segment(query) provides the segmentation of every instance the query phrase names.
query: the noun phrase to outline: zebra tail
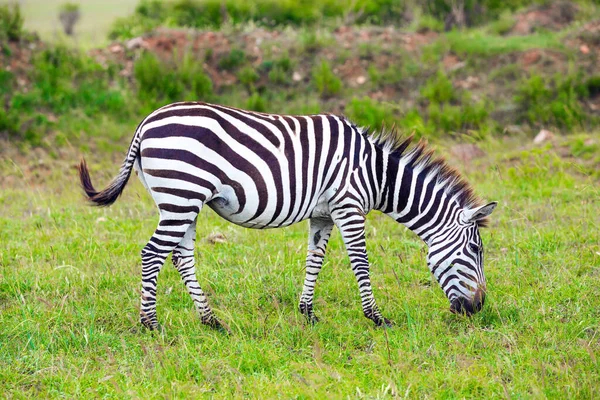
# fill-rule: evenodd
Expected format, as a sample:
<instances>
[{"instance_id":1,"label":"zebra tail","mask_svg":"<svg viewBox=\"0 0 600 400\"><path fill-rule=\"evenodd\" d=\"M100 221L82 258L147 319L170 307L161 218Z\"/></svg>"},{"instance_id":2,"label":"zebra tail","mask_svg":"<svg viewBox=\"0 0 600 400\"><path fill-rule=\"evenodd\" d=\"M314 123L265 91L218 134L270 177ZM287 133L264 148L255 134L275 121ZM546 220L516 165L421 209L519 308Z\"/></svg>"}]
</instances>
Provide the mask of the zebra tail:
<instances>
[{"instance_id":1,"label":"zebra tail","mask_svg":"<svg viewBox=\"0 0 600 400\"><path fill-rule=\"evenodd\" d=\"M106 188L98 192L93 186L85 159L82 158L78 167L81 186L87 195L87 199L93 203L93 205L105 207L113 204L121 194L130 177L133 165L137 158L139 149L139 142L137 134L136 134L131 144L126 158L122 165L119 173Z\"/></svg>"}]
</instances>

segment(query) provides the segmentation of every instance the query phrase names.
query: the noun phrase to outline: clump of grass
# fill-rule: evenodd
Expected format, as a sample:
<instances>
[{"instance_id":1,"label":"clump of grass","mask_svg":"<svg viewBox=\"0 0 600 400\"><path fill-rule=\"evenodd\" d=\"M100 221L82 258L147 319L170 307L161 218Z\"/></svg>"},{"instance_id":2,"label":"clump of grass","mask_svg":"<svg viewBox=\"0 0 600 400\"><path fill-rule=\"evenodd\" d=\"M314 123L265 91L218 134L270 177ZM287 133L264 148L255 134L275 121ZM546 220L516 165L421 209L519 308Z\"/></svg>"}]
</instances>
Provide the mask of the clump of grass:
<instances>
[{"instance_id":1,"label":"clump of grass","mask_svg":"<svg viewBox=\"0 0 600 400\"><path fill-rule=\"evenodd\" d=\"M354 122L360 126L369 127L377 131L381 131L384 127L391 128L395 123L393 108L386 104L378 102L368 97L364 97L362 98L353 98L346 107L345 114Z\"/></svg>"},{"instance_id":2,"label":"clump of grass","mask_svg":"<svg viewBox=\"0 0 600 400\"><path fill-rule=\"evenodd\" d=\"M208 100L212 94L212 83L210 79L204 72L201 65L187 52L180 61L166 62L161 60L154 54L146 52L139 58L134 67L134 76L138 90L138 97L143 103L157 105L162 103L186 100Z\"/></svg>"},{"instance_id":3,"label":"clump of grass","mask_svg":"<svg viewBox=\"0 0 600 400\"><path fill-rule=\"evenodd\" d=\"M243 65L246 61L246 55L244 51L238 48L234 48L228 53L224 55L219 59L218 63L218 67L222 69L229 70L233 70L238 68Z\"/></svg>"},{"instance_id":4,"label":"clump of grass","mask_svg":"<svg viewBox=\"0 0 600 400\"><path fill-rule=\"evenodd\" d=\"M321 97L325 98L333 96L339 93L342 87L342 81L335 75L327 61L323 61L313 69L313 82Z\"/></svg>"},{"instance_id":5,"label":"clump of grass","mask_svg":"<svg viewBox=\"0 0 600 400\"><path fill-rule=\"evenodd\" d=\"M253 92L255 83L259 80L260 76L255 70L255 69L250 66L246 66L239 71L237 76L240 83L246 87L249 92Z\"/></svg>"},{"instance_id":6,"label":"clump of grass","mask_svg":"<svg viewBox=\"0 0 600 400\"><path fill-rule=\"evenodd\" d=\"M562 49L562 45L559 33L551 32L540 32L525 36L502 36L487 34L478 29L472 31L454 31L446 33L440 40L447 42L449 50L461 57L472 56L481 56L485 57L512 52L529 50L530 49Z\"/></svg>"},{"instance_id":7,"label":"clump of grass","mask_svg":"<svg viewBox=\"0 0 600 400\"><path fill-rule=\"evenodd\" d=\"M246 108L250 110L261 112L266 112L267 110L267 103L266 101L259 93L255 92L248 99L246 103Z\"/></svg>"},{"instance_id":8,"label":"clump of grass","mask_svg":"<svg viewBox=\"0 0 600 400\"><path fill-rule=\"evenodd\" d=\"M422 96L433 103L442 103L449 102L455 99L455 91L450 80L443 70L439 70L436 74L427 81L421 92Z\"/></svg>"},{"instance_id":9,"label":"clump of grass","mask_svg":"<svg viewBox=\"0 0 600 400\"><path fill-rule=\"evenodd\" d=\"M378 70L376 66L370 65L367 71L370 80L373 85L377 87L392 86L398 85L406 78L405 73L404 64L393 64L390 65L382 71Z\"/></svg>"},{"instance_id":10,"label":"clump of grass","mask_svg":"<svg viewBox=\"0 0 600 400\"><path fill-rule=\"evenodd\" d=\"M595 88L594 81L590 79L591 86L586 85L581 74L569 74L565 76L556 75L552 78L545 78L537 74L533 74L528 78L522 81L518 87L515 101L521 111L520 116L521 120L536 126L550 125L562 129L571 130L584 127L589 120L579 100L589 95L589 87Z\"/></svg>"},{"instance_id":11,"label":"clump of grass","mask_svg":"<svg viewBox=\"0 0 600 400\"><path fill-rule=\"evenodd\" d=\"M23 35L23 23L24 21L19 6L16 2L11 4L4 4L0 5L0 41L7 40L11 40L15 41L20 39Z\"/></svg>"}]
</instances>

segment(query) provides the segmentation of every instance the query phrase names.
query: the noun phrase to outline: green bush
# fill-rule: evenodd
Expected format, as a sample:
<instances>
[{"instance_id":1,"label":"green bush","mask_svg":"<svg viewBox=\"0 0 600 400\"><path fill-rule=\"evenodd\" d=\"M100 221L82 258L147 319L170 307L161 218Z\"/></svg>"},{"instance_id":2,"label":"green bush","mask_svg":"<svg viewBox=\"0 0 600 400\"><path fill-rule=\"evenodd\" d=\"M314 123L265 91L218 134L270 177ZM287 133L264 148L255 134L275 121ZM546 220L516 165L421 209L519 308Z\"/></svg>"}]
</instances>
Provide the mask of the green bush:
<instances>
[{"instance_id":1,"label":"green bush","mask_svg":"<svg viewBox=\"0 0 600 400\"><path fill-rule=\"evenodd\" d=\"M422 96L432 103L442 103L451 101L455 99L455 93L452 83L443 70L439 70L436 74L427 81L421 92Z\"/></svg>"},{"instance_id":2,"label":"green bush","mask_svg":"<svg viewBox=\"0 0 600 400\"><path fill-rule=\"evenodd\" d=\"M156 55L146 51L134 65L134 76L138 89L138 97L145 104L156 105L167 102L190 100L206 100L212 93L212 81L204 72L201 66L190 54L185 54L180 61L170 63L159 60Z\"/></svg>"},{"instance_id":3,"label":"green bush","mask_svg":"<svg viewBox=\"0 0 600 400\"><path fill-rule=\"evenodd\" d=\"M333 72L328 62L327 61L323 61L313 69L313 82L315 86L321 97L325 98L333 96L337 94L341 91L342 85L341 81Z\"/></svg>"},{"instance_id":4,"label":"green bush","mask_svg":"<svg viewBox=\"0 0 600 400\"><path fill-rule=\"evenodd\" d=\"M477 103L472 103L468 98L464 100L461 105L454 105L447 103L442 104L434 102L430 103L427 110L428 117L427 126L428 130L433 133L440 133L457 132L471 130L484 131L488 129L488 106L485 101Z\"/></svg>"},{"instance_id":5,"label":"green bush","mask_svg":"<svg viewBox=\"0 0 600 400\"><path fill-rule=\"evenodd\" d=\"M345 112L350 119L358 125L368 127L380 131L385 127L389 128L395 124L395 122L393 111L389 106L378 102L368 97L359 98L353 98L346 107Z\"/></svg>"},{"instance_id":6,"label":"green bush","mask_svg":"<svg viewBox=\"0 0 600 400\"><path fill-rule=\"evenodd\" d=\"M154 29L162 24L166 15L168 14L167 8L167 4L159 0L141 0L132 16L124 17L116 19L111 28L108 35L110 40L123 39L128 39L139 36Z\"/></svg>"},{"instance_id":7,"label":"green bush","mask_svg":"<svg viewBox=\"0 0 600 400\"><path fill-rule=\"evenodd\" d=\"M290 83L291 79L292 69L293 65L291 59L286 54L280 58L276 60L272 61L266 61L262 63L259 69L264 72L267 72L268 74L269 81L275 84L282 85L286 85Z\"/></svg>"},{"instance_id":8,"label":"green bush","mask_svg":"<svg viewBox=\"0 0 600 400\"><path fill-rule=\"evenodd\" d=\"M221 69L229 70L233 70L241 66L246 62L246 55L244 51L240 49L236 49L234 48L228 53L220 58L217 66Z\"/></svg>"},{"instance_id":9,"label":"green bush","mask_svg":"<svg viewBox=\"0 0 600 400\"><path fill-rule=\"evenodd\" d=\"M250 65L246 67L242 68L239 72L237 76L241 84L245 86L248 91L253 92L254 90L254 85L258 80L260 76Z\"/></svg>"},{"instance_id":10,"label":"green bush","mask_svg":"<svg viewBox=\"0 0 600 400\"><path fill-rule=\"evenodd\" d=\"M248 99L246 103L246 107L247 109L259 112L263 112L267 111L267 108L265 99L257 93L253 93Z\"/></svg>"},{"instance_id":11,"label":"green bush","mask_svg":"<svg viewBox=\"0 0 600 400\"><path fill-rule=\"evenodd\" d=\"M79 53L62 46L55 46L42 51L33 57L33 66L31 74L32 88L27 92L16 92L11 100L12 107L29 112L37 111L42 107L56 113L64 113L76 108L81 108L87 115L92 115L100 111L117 115L122 115L126 104L123 94L117 89L110 87L111 82L114 71L110 69L106 70L90 57Z\"/></svg>"},{"instance_id":12,"label":"green bush","mask_svg":"<svg viewBox=\"0 0 600 400\"><path fill-rule=\"evenodd\" d=\"M6 4L0 5L0 40L20 40L23 34L23 18L21 14L19 5L16 3L11 4Z\"/></svg>"},{"instance_id":13,"label":"green bush","mask_svg":"<svg viewBox=\"0 0 600 400\"><path fill-rule=\"evenodd\" d=\"M523 81L517 89L515 101L520 111L520 120L536 126L551 125L561 129L571 130L576 127L580 128L584 126L589 119L582 107L580 99L589 96L590 88L595 88L594 79L584 82L582 74L570 74L565 76L558 75L553 78L545 79L538 75L533 75Z\"/></svg>"}]
</instances>

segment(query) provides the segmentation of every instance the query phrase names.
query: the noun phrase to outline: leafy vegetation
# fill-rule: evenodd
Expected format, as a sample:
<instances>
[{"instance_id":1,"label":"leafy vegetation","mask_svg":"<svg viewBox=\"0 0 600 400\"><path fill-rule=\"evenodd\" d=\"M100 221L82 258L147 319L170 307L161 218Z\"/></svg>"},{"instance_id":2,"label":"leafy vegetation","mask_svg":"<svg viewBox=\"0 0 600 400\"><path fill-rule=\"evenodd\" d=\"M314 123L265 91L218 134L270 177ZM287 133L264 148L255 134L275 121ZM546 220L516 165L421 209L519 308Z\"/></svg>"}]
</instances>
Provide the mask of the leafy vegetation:
<instances>
[{"instance_id":1,"label":"leafy vegetation","mask_svg":"<svg viewBox=\"0 0 600 400\"><path fill-rule=\"evenodd\" d=\"M23 33L23 18L21 14L20 8L16 2L11 4L4 4L0 5L0 41L9 40L19 40Z\"/></svg>"},{"instance_id":2,"label":"leafy vegetation","mask_svg":"<svg viewBox=\"0 0 600 400\"><path fill-rule=\"evenodd\" d=\"M204 72L201 65L188 53L184 54L180 61L169 63L160 60L153 54L146 51L136 63L134 69L134 75L138 88L138 97L141 101L154 107L170 102L201 99L208 100L212 93L212 83L210 79Z\"/></svg>"},{"instance_id":3,"label":"leafy vegetation","mask_svg":"<svg viewBox=\"0 0 600 400\"><path fill-rule=\"evenodd\" d=\"M525 121L534 125L551 125L569 131L583 128L591 121L597 118L587 116L579 100L589 97L590 90L595 90L597 79L591 78L586 82L581 74L561 76L557 75L550 79L545 79L538 75L534 74L520 84L515 100L522 112L520 117Z\"/></svg>"},{"instance_id":4,"label":"leafy vegetation","mask_svg":"<svg viewBox=\"0 0 600 400\"><path fill-rule=\"evenodd\" d=\"M318 92L323 98L330 97L339 93L342 87L342 82L333 72L330 65L327 61L323 61L313 68L313 78L314 84Z\"/></svg>"}]
</instances>

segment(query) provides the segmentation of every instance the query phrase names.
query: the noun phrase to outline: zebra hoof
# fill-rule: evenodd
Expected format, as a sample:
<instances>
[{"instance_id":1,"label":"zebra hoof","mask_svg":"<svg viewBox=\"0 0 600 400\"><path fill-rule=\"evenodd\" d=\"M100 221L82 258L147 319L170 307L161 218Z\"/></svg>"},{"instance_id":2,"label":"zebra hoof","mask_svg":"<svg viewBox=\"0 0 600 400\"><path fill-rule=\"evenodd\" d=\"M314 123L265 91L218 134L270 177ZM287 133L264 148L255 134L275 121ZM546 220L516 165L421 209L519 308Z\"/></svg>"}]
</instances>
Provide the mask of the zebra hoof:
<instances>
[{"instance_id":1,"label":"zebra hoof","mask_svg":"<svg viewBox=\"0 0 600 400\"><path fill-rule=\"evenodd\" d=\"M394 326L393 322L386 318L383 318L375 322L376 324L376 326L381 327L387 329L387 328L391 328Z\"/></svg>"},{"instance_id":2,"label":"zebra hoof","mask_svg":"<svg viewBox=\"0 0 600 400\"><path fill-rule=\"evenodd\" d=\"M306 318L308 323L313 326L317 324L319 322L319 318L316 315L312 314L311 315L307 315Z\"/></svg>"},{"instance_id":3,"label":"zebra hoof","mask_svg":"<svg viewBox=\"0 0 600 400\"><path fill-rule=\"evenodd\" d=\"M202 319L202 323L207 326L215 330L226 333L231 333L216 317L212 316L208 318Z\"/></svg>"},{"instance_id":4,"label":"zebra hoof","mask_svg":"<svg viewBox=\"0 0 600 400\"><path fill-rule=\"evenodd\" d=\"M162 325L161 325L157 323L150 323L142 321L142 327L150 331L155 331L159 333L163 333L166 331L165 330Z\"/></svg>"}]
</instances>

